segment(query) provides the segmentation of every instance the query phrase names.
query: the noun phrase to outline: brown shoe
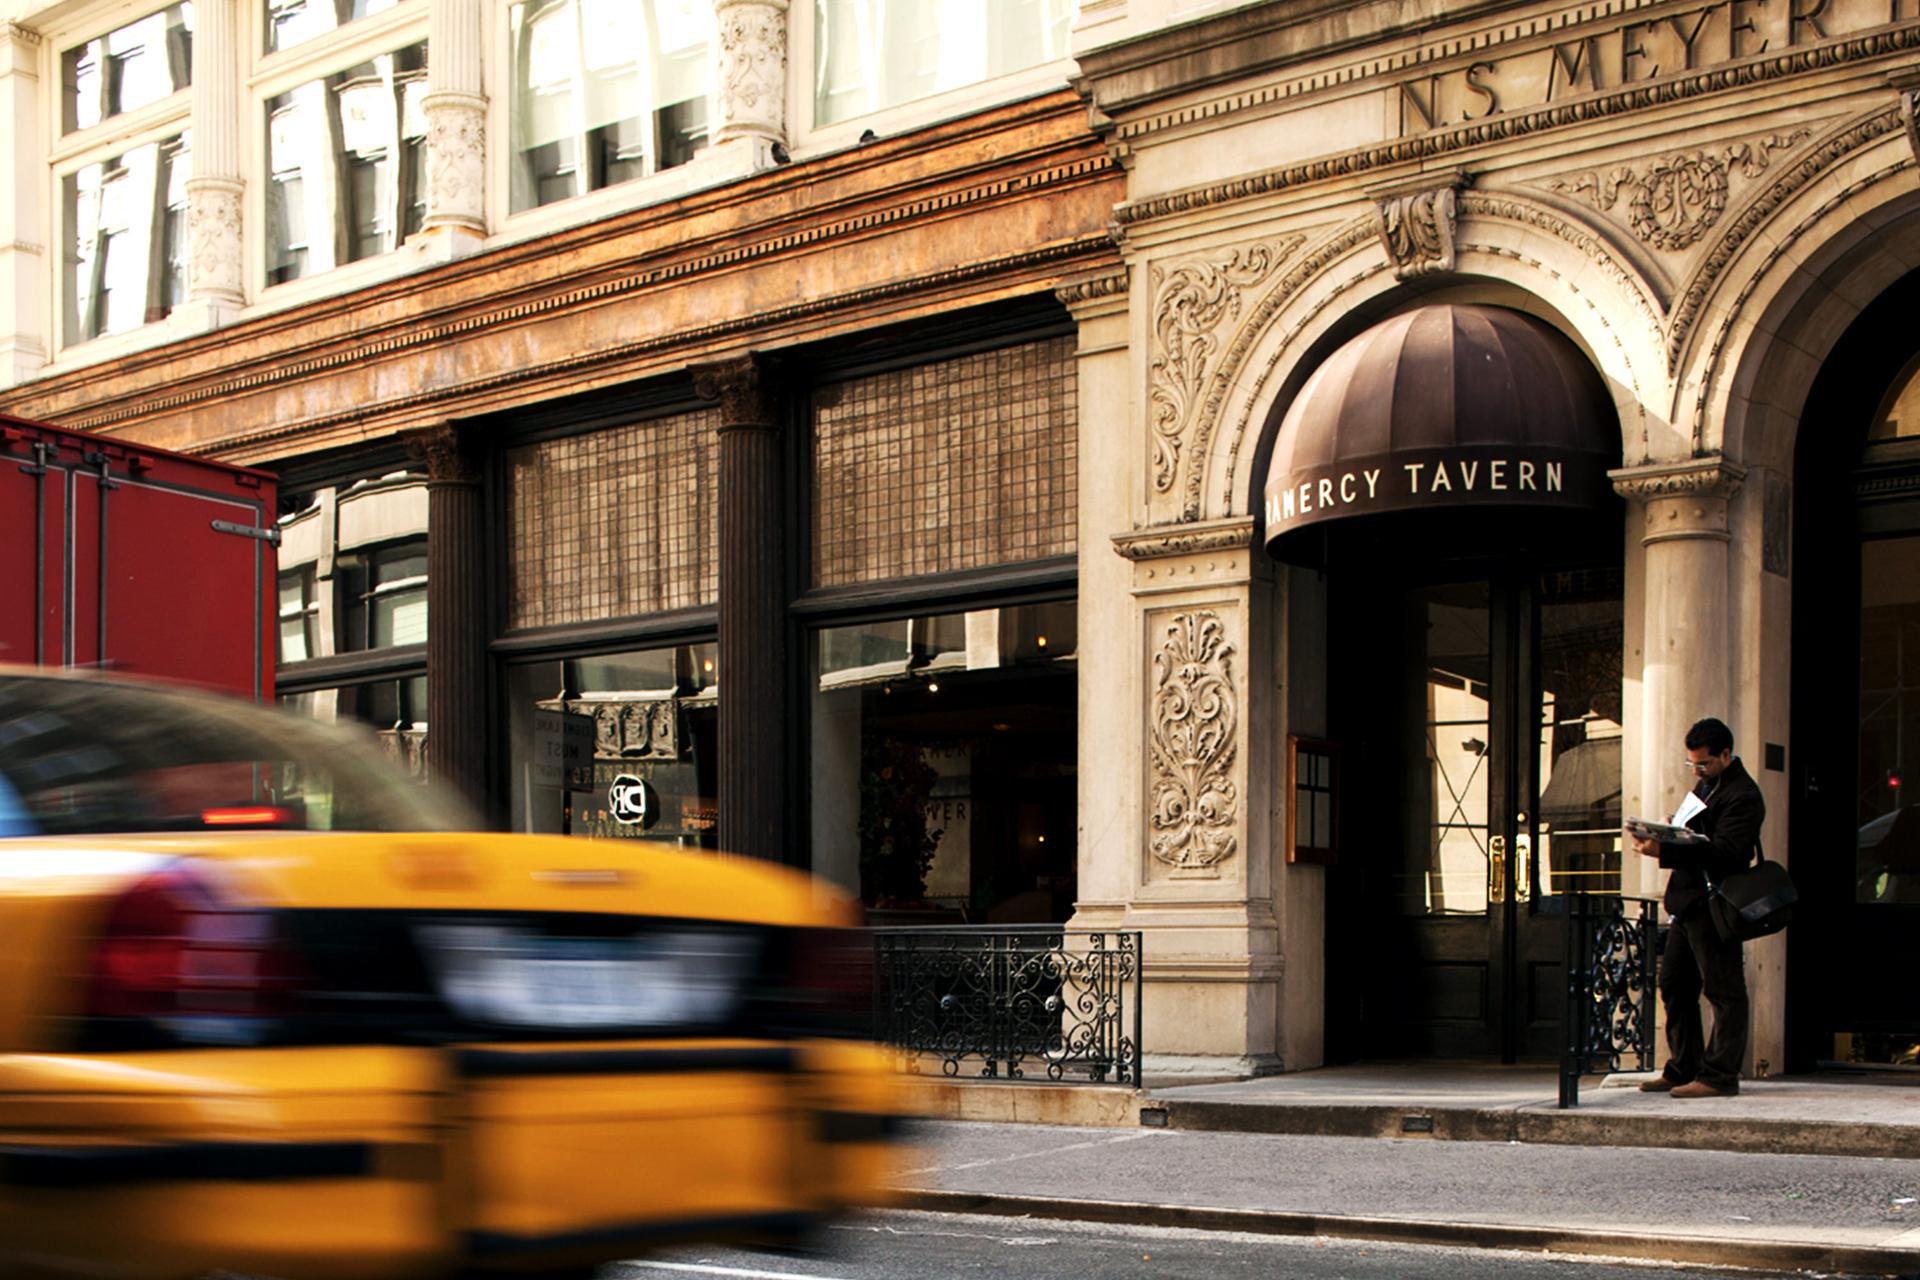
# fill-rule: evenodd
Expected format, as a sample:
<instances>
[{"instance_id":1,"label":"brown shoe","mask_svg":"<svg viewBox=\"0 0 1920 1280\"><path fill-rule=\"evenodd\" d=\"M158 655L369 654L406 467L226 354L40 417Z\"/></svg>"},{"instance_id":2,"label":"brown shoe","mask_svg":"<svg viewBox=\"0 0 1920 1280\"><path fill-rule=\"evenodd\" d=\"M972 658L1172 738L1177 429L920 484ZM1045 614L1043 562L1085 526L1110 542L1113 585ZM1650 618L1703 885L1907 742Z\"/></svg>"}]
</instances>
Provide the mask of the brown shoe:
<instances>
[{"instance_id":1,"label":"brown shoe","mask_svg":"<svg viewBox=\"0 0 1920 1280\"><path fill-rule=\"evenodd\" d=\"M1676 1082L1665 1076L1661 1075L1652 1079L1640 1082L1638 1086L1639 1091L1651 1093L1663 1093L1672 1091L1676 1089Z\"/></svg>"},{"instance_id":2,"label":"brown shoe","mask_svg":"<svg viewBox=\"0 0 1920 1280\"><path fill-rule=\"evenodd\" d=\"M1731 1097L1736 1095L1737 1090L1718 1086L1700 1080L1696 1080L1685 1084L1676 1086L1671 1089L1671 1096L1677 1098Z\"/></svg>"}]
</instances>

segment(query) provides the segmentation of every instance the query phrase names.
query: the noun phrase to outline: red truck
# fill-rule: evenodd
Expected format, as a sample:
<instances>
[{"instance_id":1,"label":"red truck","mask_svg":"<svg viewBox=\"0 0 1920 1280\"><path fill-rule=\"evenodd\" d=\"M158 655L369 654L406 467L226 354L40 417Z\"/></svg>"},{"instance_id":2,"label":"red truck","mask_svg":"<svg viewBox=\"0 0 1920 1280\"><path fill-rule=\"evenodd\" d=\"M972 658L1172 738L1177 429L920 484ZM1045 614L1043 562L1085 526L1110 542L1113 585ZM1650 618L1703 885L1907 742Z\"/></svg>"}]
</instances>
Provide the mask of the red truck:
<instances>
[{"instance_id":1,"label":"red truck","mask_svg":"<svg viewBox=\"0 0 1920 1280\"><path fill-rule=\"evenodd\" d=\"M0 662L105 667L134 674L184 680L261 700L272 697L276 626L276 480L271 474L0 414Z\"/></svg>"}]
</instances>

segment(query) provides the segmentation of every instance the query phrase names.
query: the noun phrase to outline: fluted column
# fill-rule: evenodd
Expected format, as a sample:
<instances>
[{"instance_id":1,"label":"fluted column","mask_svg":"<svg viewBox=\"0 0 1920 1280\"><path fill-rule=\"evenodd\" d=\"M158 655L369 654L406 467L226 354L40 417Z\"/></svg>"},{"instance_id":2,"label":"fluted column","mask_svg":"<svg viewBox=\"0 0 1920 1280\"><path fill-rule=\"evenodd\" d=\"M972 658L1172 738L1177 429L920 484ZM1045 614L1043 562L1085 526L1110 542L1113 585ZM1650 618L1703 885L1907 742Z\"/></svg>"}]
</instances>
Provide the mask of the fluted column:
<instances>
[{"instance_id":1,"label":"fluted column","mask_svg":"<svg viewBox=\"0 0 1920 1280\"><path fill-rule=\"evenodd\" d=\"M428 472L428 751L434 784L447 786L486 812L488 784L488 679L483 464L471 436L446 423L414 433L409 441Z\"/></svg>"},{"instance_id":2,"label":"fluted column","mask_svg":"<svg viewBox=\"0 0 1920 1280\"><path fill-rule=\"evenodd\" d=\"M421 238L427 252L443 257L457 257L478 247L486 232L485 189L485 133L487 104L482 69L483 0L431 0L428 93L423 102L427 122L426 201Z\"/></svg>"},{"instance_id":3,"label":"fluted column","mask_svg":"<svg viewBox=\"0 0 1920 1280\"><path fill-rule=\"evenodd\" d=\"M700 393L719 402L722 416L719 431L719 838L723 849L778 861L791 853L786 835L787 719L786 589L783 486L778 406L768 391L764 371L752 355L695 368Z\"/></svg>"},{"instance_id":4,"label":"fluted column","mask_svg":"<svg viewBox=\"0 0 1920 1280\"><path fill-rule=\"evenodd\" d=\"M1641 705L1640 712L1640 800L1644 815L1662 819L1674 810L1693 779L1675 764L1685 758L1683 739L1690 725L1707 715L1732 721L1734 651L1729 599L1730 549L1729 501L1740 488L1745 469L1718 456L1620 469L1610 474L1616 491L1641 509L1644 554Z\"/></svg>"},{"instance_id":5,"label":"fluted column","mask_svg":"<svg viewBox=\"0 0 1920 1280\"><path fill-rule=\"evenodd\" d=\"M0 20L0 156L0 172L11 177L0 199L0 378L0 388L31 379L44 364L48 355L43 300L47 296L50 256L39 185L46 161L41 122L40 56L45 43L37 31L13 22Z\"/></svg>"},{"instance_id":6,"label":"fluted column","mask_svg":"<svg viewBox=\"0 0 1920 1280\"><path fill-rule=\"evenodd\" d=\"M739 153L749 168L761 168L783 160L786 141L788 0L715 0L718 52L713 100L716 111L713 149L723 154Z\"/></svg>"},{"instance_id":7,"label":"fluted column","mask_svg":"<svg viewBox=\"0 0 1920 1280\"><path fill-rule=\"evenodd\" d=\"M187 180L189 247L188 315L195 328L219 325L245 302L242 208L245 189L241 152L243 102L239 70L240 0L203 0L195 6L192 48L192 176Z\"/></svg>"}]
</instances>

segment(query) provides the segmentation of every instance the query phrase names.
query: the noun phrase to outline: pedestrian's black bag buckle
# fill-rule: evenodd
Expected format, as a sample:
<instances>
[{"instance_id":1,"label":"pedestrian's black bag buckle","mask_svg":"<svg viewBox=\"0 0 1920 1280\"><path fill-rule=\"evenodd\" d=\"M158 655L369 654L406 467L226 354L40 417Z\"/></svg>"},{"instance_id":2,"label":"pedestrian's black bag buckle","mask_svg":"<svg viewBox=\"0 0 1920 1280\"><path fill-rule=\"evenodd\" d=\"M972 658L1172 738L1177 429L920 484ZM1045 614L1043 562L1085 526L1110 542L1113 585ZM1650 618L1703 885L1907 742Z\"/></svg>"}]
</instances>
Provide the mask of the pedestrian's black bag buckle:
<instances>
[{"instance_id":1,"label":"pedestrian's black bag buckle","mask_svg":"<svg viewBox=\"0 0 1920 1280\"><path fill-rule=\"evenodd\" d=\"M1768 860L1758 846L1759 862L1710 885L1709 913L1717 933L1723 942L1748 941L1779 932L1790 923L1798 894L1785 865Z\"/></svg>"}]
</instances>

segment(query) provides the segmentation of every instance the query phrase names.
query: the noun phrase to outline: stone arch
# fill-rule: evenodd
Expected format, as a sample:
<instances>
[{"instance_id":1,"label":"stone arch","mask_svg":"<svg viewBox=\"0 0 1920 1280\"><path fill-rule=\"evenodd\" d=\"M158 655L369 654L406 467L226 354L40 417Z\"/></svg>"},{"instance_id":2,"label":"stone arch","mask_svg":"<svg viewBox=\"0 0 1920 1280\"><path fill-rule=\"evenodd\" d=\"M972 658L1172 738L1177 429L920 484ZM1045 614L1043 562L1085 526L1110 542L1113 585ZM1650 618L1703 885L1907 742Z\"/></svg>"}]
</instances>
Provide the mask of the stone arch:
<instances>
[{"instance_id":1,"label":"stone arch","mask_svg":"<svg viewBox=\"0 0 1920 1280\"><path fill-rule=\"evenodd\" d=\"M1454 271L1397 280L1371 215L1352 220L1308 242L1293 266L1253 309L1216 375L1216 397L1185 463L1183 520L1231 518L1257 510L1265 462L1279 418L1307 376L1337 344L1387 314L1419 301L1486 301L1534 313L1561 330L1592 359L1612 393L1629 459L1672 430L1651 408L1665 398L1658 291L1596 232L1555 210L1511 193L1469 191L1460 196Z\"/></svg>"},{"instance_id":2,"label":"stone arch","mask_svg":"<svg viewBox=\"0 0 1920 1280\"><path fill-rule=\"evenodd\" d=\"M1920 266L1920 164L1901 126L1897 107L1888 107L1838 129L1758 197L1726 235L1717 272L1684 290L1675 310L1671 339L1679 370L1673 414L1698 454L1712 453L1790 473L1801 408L1824 359L1864 305L1896 279Z\"/></svg>"}]
</instances>

